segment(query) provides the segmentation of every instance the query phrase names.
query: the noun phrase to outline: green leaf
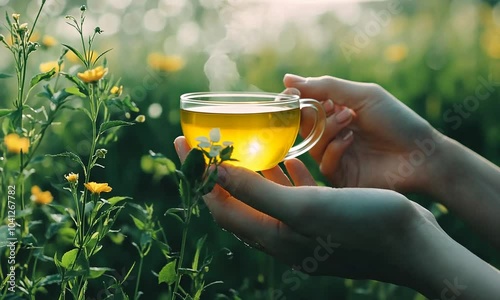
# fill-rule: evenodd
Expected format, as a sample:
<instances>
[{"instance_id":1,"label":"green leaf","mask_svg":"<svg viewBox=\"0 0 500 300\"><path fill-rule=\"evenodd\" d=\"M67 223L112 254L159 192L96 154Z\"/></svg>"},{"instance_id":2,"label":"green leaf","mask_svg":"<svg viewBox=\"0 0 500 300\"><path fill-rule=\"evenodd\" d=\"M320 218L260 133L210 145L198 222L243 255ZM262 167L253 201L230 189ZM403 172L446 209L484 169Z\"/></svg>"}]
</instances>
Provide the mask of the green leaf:
<instances>
[{"instance_id":1,"label":"green leaf","mask_svg":"<svg viewBox=\"0 0 500 300\"><path fill-rule=\"evenodd\" d=\"M233 154L234 147L231 145L226 147L221 150L220 154L219 154L222 161L230 160L231 158L232 152Z\"/></svg>"},{"instance_id":2,"label":"green leaf","mask_svg":"<svg viewBox=\"0 0 500 300\"><path fill-rule=\"evenodd\" d=\"M99 129L99 134L101 134L107 130L117 127L134 125L134 123L120 120L112 120L114 121L110 121L102 123Z\"/></svg>"},{"instance_id":3,"label":"green leaf","mask_svg":"<svg viewBox=\"0 0 500 300\"><path fill-rule=\"evenodd\" d=\"M189 151L189 152L185 160L183 165L181 166L181 170L185 177L188 182L194 186L195 183L201 181L206 168L206 164L203 152L200 149L194 148Z\"/></svg>"},{"instance_id":4,"label":"green leaf","mask_svg":"<svg viewBox=\"0 0 500 300\"><path fill-rule=\"evenodd\" d=\"M139 108L136 105L131 99L129 95L126 95L124 99L123 98L123 102L128 109L133 112L139 112Z\"/></svg>"},{"instance_id":5,"label":"green leaf","mask_svg":"<svg viewBox=\"0 0 500 300\"><path fill-rule=\"evenodd\" d=\"M112 50L112 48L109 49L103 52L96 58L95 59L93 62L93 66L94 65L98 62L98 60L101 58L106 54ZM107 64L106 59L103 64L105 67Z\"/></svg>"},{"instance_id":6,"label":"green leaf","mask_svg":"<svg viewBox=\"0 0 500 300\"><path fill-rule=\"evenodd\" d=\"M67 44L65 44L63 43L62 45L67 48L71 51L85 64L85 60L82 54L77 50L73 47Z\"/></svg>"},{"instance_id":7,"label":"green leaf","mask_svg":"<svg viewBox=\"0 0 500 300\"><path fill-rule=\"evenodd\" d=\"M40 82L41 81L50 79L56 72L54 67L53 69L47 72L35 75L31 80L30 83L30 88L34 86Z\"/></svg>"},{"instance_id":8,"label":"green leaf","mask_svg":"<svg viewBox=\"0 0 500 300\"><path fill-rule=\"evenodd\" d=\"M13 75L8 74L4 73L0 73L0 79L3 79L12 77Z\"/></svg>"},{"instance_id":9,"label":"green leaf","mask_svg":"<svg viewBox=\"0 0 500 300\"><path fill-rule=\"evenodd\" d=\"M205 181L199 191L200 191L202 195L204 195L211 192L216 184L217 183L218 173L218 169L215 168L213 171L211 171L205 180Z\"/></svg>"},{"instance_id":10,"label":"green leaf","mask_svg":"<svg viewBox=\"0 0 500 300\"><path fill-rule=\"evenodd\" d=\"M55 274L51 275L48 275L42 278L41 279L38 283L37 286L44 286L61 282L61 275L59 274Z\"/></svg>"},{"instance_id":11,"label":"green leaf","mask_svg":"<svg viewBox=\"0 0 500 300\"><path fill-rule=\"evenodd\" d=\"M89 278L92 279L98 278L102 276L105 272L110 271L114 271L114 269L105 267L90 267L89 271Z\"/></svg>"},{"instance_id":12,"label":"green leaf","mask_svg":"<svg viewBox=\"0 0 500 300\"><path fill-rule=\"evenodd\" d=\"M67 269L78 270L88 270L89 268L88 264L88 260L85 256L85 251L80 251L77 249L73 249L68 251L62 256L61 262L61 266Z\"/></svg>"},{"instance_id":13,"label":"green leaf","mask_svg":"<svg viewBox=\"0 0 500 300\"><path fill-rule=\"evenodd\" d=\"M0 108L0 118L8 115L15 111L15 109L6 109L2 108L1 110Z\"/></svg>"},{"instance_id":14,"label":"green leaf","mask_svg":"<svg viewBox=\"0 0 500 300\"><path fill-rule=\"evenodd\" d=\"M177 260L175 260L168 263L163 267L159 273L158 282L159 284L163 282L167 283L168 285L173 284L176 280L177 276L175 268Z\"/></svg>"},{"instance_id":15,"label":"green leaf","mask_svg":"<svg viewBox=\"0 0 500 300\"><path fill-rule=\"evenodd\" d=\"M81 93L86 96L90 95L89 94L87 87L79 78L73 75L65 73L61 73L64 77L76 85L80 93Z\"/></svg>"},{"instance_id":16,"label":"green leaf","mask_svg":"<svg viewBox=\"0 0 500 300\"><path fill-rule=\"evenodd\" d=\"M143 222L139 219L133 216L134 215L129 215L131 216L134 223L136 227L140 230L144 230L145 226L144 222Z\"/></svg>"},{"instance_id":17,"label":"green leaf","mask_svg":"<svg viewBox=\"0 0 500 300\"><path fill-rule=\"evenodd\" d=\"M109 204L113 206L114 205L124 200L131 199L132 199L131 197L123 196L117 196L113 197L106 200L110 203Z\"/></svg>"},{"instance_id":18,"label":"green leaf","mask_svg":"<svg viewBox=\"0 0 500 300\"><path fill-rule=\"evenodd\" d=\"M169 208L165 213L165 215L170 215L174 217L176 219L182 223L184 223L184 221L177 213L183 212L187 209L181 208Z\"/></svg>"},{"instance_id":19,"label":"green leaf","mask_svg":"<svg viewBox=\"0 0 500 300\"><path fill-rule=\"evenodd\" d=\"M83 98L87 96L85 94L81 92L79 88L75 86L71 87L69 87L64 89L66 93L80 97L81 97Z\"/></svg>"},{"instance_id":20,"label":"green leaf","mask_svg":"<svg viewBox=\"0 0 500 300\"><path fill-rule=\"evenodd\" d=\"M200 257L200 253L206 240L207 236L208 235L204 235L204 236L198 239L196 246L196 251L193 260L192 265L192 269L197 270L198 270L199 259Z\"/></svg>"},{"instance_id":21,"label":"green leaf","mask_svg":"<svg viewBox=\"0 0 500 300\"><path fill-rule=\"evenodd\" d=\"M46 156L53 157L65 157L70 159L76 162L81 166L85 173L86 171L86 170L85 166L80 157L76 154L68 151L63 153L51 155L49 154Z\"/></svg>"}]
</instances>

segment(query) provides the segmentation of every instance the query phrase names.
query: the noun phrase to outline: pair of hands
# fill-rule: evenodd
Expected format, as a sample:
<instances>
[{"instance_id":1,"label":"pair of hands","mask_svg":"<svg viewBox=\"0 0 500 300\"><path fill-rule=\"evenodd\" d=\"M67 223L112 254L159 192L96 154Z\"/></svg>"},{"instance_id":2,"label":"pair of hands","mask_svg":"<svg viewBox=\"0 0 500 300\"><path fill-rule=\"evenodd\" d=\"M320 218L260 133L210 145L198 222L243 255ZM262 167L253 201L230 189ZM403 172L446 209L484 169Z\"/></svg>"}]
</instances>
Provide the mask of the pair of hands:
<instances>
[{"instance_id":1,"label":"pair of hands","mask_svg":"<svg viewBox=\"0 0 500 300\"><path fill-rule=\"evenodd\" d=\"M420 241L418 232L431 229L442 232L431 213L390 188L399 191L416 191L424 189L428 184L428 173L437 168L432 157L427 157L409 172L401 174L402 160L411 160L412 153L418 148L416 141L438 140L439 133L414 112L377 85L352 82L332 77L304 78L293 75L285 75L284 82L288 93L300 94L304 98L314 98L323 103L328 116L325 134L310 152L319 165L322 173L337 187L358 187L341 189L318 187L306 167L297 159L287 160L285 165L291 178L287 177L279 167L261 172L263 176L243 168L226 165L219 167L218 185L204 199L214 218L222 226L253 246L262 250L303 272L352 278L369 278L411 286L413 280L412 267L406 256L405 251L416 247ZM314 121L314 116L306 111L302 111L301 134L307 135ZM174 143L182 162L190 149L184 138L179 136ZM395 181L387 180L393 175L399 176ZM304 264L311 259L316 260L316 264Z\"/></svg>"}]
</instances>

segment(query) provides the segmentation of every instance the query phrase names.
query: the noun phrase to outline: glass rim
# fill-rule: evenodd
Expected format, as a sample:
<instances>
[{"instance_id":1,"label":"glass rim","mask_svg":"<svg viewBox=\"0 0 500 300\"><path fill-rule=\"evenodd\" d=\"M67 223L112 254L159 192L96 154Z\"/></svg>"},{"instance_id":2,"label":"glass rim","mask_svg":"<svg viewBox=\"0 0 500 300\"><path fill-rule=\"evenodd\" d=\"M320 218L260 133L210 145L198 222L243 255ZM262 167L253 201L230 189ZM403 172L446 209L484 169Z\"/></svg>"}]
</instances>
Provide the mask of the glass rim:
<instances>
[{"instance_id":1,"label":"glass rim","mask_svg":"<svg viewBox=\"0 0 500 300\"><path fill-rule=\"evenodd\" d=\"M227 104L238 105L250 104L261 105L275 105L277 104L282 105L298 103L300 99L299 95L279 93L263 92L192 92L188 93L182 94L180 98L182 104L195 104L202 105L207 104L214 105L223 105ZM211 98L216 98L214 97L225 98L254 98L259 100L240 101L208 100ZM279 102L275 100L279 97Z\"/></svg>"}]
</instances>

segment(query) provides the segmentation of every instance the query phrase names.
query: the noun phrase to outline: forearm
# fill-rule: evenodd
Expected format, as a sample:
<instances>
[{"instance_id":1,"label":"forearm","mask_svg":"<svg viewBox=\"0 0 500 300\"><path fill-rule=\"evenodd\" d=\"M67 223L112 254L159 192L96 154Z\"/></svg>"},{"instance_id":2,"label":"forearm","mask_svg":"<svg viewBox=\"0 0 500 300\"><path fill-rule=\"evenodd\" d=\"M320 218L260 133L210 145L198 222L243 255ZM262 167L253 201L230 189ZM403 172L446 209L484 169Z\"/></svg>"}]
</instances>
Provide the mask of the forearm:
<instances>
[{"instance_id":1,"label":"forearm","mask_svg":"<svg viewBox=\"0 0 500 300\"><path fill-rule=\"evenodd\" d=\"M446 139L439 145L440 149L435 158L437 162L435 171L429 173L428 192L474 228L500 250L500 168L480 156L457 142L450 139Z\"/></svg>"},{"instance_id":2,"label":"forearm","mask_svg":"<svg viewBox=\"0 0 500 300\"><path fill-rule=\"evenodd\" d=\"M483 300L497 299L500 294L500 272L479 258L452 239L434 225L425 224L411 237L412 241L407 258L407 271L410 275L408 286L417 290L431 299L468 299Z\"/></svg>"}]
</instances>

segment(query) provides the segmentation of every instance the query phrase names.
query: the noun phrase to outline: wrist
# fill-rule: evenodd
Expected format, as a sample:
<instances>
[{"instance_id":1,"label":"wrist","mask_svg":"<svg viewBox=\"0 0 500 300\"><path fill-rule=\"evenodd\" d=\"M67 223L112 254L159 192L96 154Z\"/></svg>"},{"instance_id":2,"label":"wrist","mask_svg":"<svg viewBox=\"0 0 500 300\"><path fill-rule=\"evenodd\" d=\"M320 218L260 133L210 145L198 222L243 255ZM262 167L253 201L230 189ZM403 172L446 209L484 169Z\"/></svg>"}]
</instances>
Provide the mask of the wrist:
<instances>
[{"instance_id":1,"label":"wrist","mask_svg":"<svg viewBox=\"0 0 500 300\"><path fill-rule=\"evenodd\" d=\"M425 165L424 171L419 182L419 191L429 195L436 199L444 200L442 196L443 192L446 192L446 187L453 183L455 181L457 172L457 153L459 149L457 142L436 130L434 130L430 139L423 141L422 145L426 145L428 161ZM423 148L424 146L419 147Z\"/></svg>"}]
</instances>

